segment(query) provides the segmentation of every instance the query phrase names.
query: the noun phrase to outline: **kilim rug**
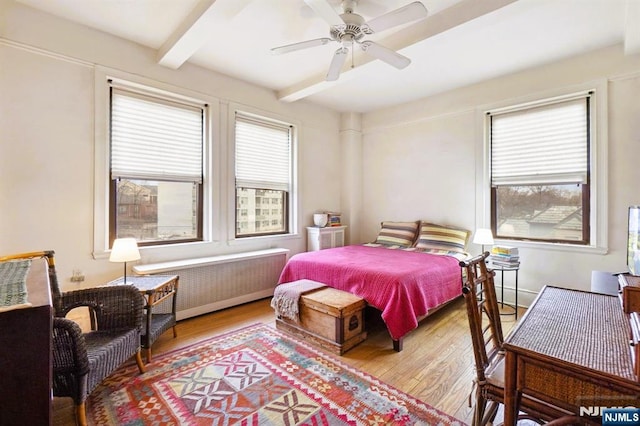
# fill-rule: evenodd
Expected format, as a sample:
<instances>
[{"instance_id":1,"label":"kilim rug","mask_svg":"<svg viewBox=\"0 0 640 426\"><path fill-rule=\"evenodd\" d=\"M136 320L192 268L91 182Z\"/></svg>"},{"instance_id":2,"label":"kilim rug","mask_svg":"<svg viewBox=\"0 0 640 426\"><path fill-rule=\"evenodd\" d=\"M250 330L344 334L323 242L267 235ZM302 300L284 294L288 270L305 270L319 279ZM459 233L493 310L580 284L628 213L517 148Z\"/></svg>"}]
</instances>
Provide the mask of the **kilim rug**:
<instances>
[{"instance_id":1,"label":"kilim rug","mask_svg":"<svg viewBox=\"0 0 640 426\"><path fill-rule=\"evenodd\" d=\"M99 425L386 425L464 425L455 419L370 376L347 365L335 358L264 324L257 324L157 356L147 367L147 373L140 375L135 364L122 368L106 380L94 391L88 401L88 416L90 424Z\"/></svg>"}]
</instances>

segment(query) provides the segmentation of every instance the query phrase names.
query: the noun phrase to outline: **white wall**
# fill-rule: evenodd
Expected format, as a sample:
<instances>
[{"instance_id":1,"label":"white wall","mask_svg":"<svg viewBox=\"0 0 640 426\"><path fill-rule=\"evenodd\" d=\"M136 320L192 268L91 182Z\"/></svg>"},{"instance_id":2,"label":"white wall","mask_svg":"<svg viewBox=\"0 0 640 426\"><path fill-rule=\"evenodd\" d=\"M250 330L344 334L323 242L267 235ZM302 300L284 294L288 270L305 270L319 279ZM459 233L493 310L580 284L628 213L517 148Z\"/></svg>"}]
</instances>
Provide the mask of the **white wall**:
<instances>
[{"instance_id":1,"label":"white wall","mask_svg":"<svg viewBox=\"0 0 640 426\"><path fill-rule=\"evenodd\" d=\"M640 57L624 57L621 46L615 46L586 55L500 78L403 105L366 114L363 118L363 171L365 216L361 230L363 241L374 240L381 220L413 220L422 219L461 226L472 231L479 226L482 197L477 196L483 185L477 178L483 152L482 112L485 105L513 101L558 90L568 90L589 82L604 82L607 98L608 120L598 125L608 125L608 195L607 253L556 249L538 246L521 247L520 293L519 303L528 304L543 285L550 284L589 290L591 270L625 271L627 206L640 203ZM505 274L505 286L513 286L513 281ZM478 254L481 248L472 244L470 250ZM514 293L508 292L504 295L512 301Z\"/></svg>"},{"instance_id":2,"label":"white wall","mask_svg":"<svg viewBox=\"0 0 640 426\"><path fill-rule=\"evenodd\" d=\"M290 104L278 102L273 92L188 64L175 71L155 64L155 51L39 12L11 1L1 1L0 6L0 254L50 249L56 250L59 279L64 288L70 289L100 284L122 275L122 264L111 264L106 258L94 259L94 142L96 122L94 107L96 67L100 66L218 99L220 103L220 127L214 130L214 138L222 144L221 155L227 155L229 145L225 114L230 103L245 105L255 110L289 119L299 125L299 188L301 212L297 237L282 240L264 239L234 245L226 243L229 205L227 196L234 183L222 172L223 191L219 213L223 218L216 232L222 241L166 251L155 248L142 249L142 263L279 246L289 248L295 253L306 249L305 225L312 225L311 214L318 210L340 210L340 117L337 112L305 102ZM69 281L74 269L82 270L86 277L85 283L76 284ZM225 169L227 162L223 160L216 164Z\"/></svg>"}]
</instances>

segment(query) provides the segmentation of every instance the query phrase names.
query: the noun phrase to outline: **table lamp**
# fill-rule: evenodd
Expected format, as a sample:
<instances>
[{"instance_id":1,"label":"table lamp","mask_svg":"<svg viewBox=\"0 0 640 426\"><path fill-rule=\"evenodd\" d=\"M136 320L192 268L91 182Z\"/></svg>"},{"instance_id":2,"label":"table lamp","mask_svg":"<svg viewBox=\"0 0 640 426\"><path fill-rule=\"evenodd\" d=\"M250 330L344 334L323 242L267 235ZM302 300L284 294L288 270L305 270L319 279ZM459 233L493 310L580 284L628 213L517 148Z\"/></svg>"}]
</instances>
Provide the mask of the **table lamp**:
<instances>
[{"instance_id":1,"label":"table lamp","mask_svg":"<svg viewBox=\"0 0 640 426\"><path fill-rule=\"evenodd\" d=\"M141 258L135 238L120 238L114 240L109 259L112 262L124 262L124 275L123 284L132 284L127 282L127 262L138 260Z\"/></svg>"},{"instance_id":2,"label":"table lamp","mask_svg":"<svg viewBox=\"0 0 640 426\"><path fill-rule=\"evenodd\" d=\"M476 230L473 240L473 244L480 244L482 248L482 253L486 252L485 251L484 246L487 245L493 245L494 241L491 229L481 228Z\"/></svg>"}]
</instances>

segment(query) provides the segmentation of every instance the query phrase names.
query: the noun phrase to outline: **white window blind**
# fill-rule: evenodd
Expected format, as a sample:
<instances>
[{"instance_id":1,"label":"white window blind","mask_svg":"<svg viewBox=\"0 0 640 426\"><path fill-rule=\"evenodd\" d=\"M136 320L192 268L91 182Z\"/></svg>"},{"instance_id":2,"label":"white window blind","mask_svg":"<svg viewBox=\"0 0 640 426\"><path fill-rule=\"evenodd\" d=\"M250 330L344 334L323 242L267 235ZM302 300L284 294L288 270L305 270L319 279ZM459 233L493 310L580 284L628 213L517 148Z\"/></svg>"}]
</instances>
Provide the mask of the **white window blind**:
<instances>
[{"instance_id":1,"label":"white window blind","mask_svg":"<svg viewBox=\"0 0 640 426\"><path fill-rule=\"evenodd\" d=\"M491 114L491 167L492 185L519 185L544 184L587 183L588 163L588 94L579 98L510 112Z\"/></svg>"},{"instance_id":2,"label":"white window blind","mask_svg":"<svg viewBox=\"0 0 640 426\"><path fill-rule=\"evenodd\" d=\"M289 191L291 176L291 127L287 125L268 121L239 113L237 112L235 126L235 159L236 187L254 188Z\"/></svg>"},{"instance_id":3,"label":"white window blind","mask_svg":"<svg viewBox=\"0 0 640 426\"><path fill-rule=\"evenodd\" d=\"M162 99L149 97L117 88L111 88L111 179L122 177L137 179L154 179L202 183L203 135L203 124L204 106L198 107Z\"/></svg>"}]
</instances>

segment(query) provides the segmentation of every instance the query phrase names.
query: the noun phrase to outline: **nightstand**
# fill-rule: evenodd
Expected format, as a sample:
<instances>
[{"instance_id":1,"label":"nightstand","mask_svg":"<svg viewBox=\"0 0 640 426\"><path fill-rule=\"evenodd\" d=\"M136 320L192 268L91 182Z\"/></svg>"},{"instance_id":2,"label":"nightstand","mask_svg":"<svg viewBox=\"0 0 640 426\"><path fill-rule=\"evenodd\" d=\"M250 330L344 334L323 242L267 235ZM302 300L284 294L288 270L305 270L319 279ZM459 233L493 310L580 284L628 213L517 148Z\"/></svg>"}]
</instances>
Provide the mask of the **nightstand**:
<instances>
[{"instance_id":1,"label":"nightstand","mask_svg":"<svg viewBox=\"0 0 640 426\"><path fill-rule=\"evenodd\" d=\"M345 243L345 232L346 226L313 227L307 227L307 251L315 251L329 248L342 247Z\"/></svg>"},{"instance_id":2,"label":"nightstand","mask_svg":"<svg viewBox=\"0 0 640 426\"><path fill-rule=\"evenodd\" d=\"M174 338L177 337L176 327L176 312L177 294L179 277L176 275L157 275L137 276L127 276L127 282L137 288L145 298L145 323L141 332L141 347L146 350L146 361L151 362L151 347L153 343L162 334L170 328L172 328ZM108 283L107 285L122 285L123 279L122 277ZM159 310L154 313L154 309Z\"/></svg>"},{"instance_id":3,"label":"nightstand","mask_svg":"<svg viewBox=\"0 0 640 426\"><path fill-rule=\"evenodd\" d=\"M500 272L501 282L501 297L500 301L501 307L505 307L504 298L504 276L505 272L514 272L515 276L515 305L506 304L508 307L513 308L514 312L501 313L501 315L515 315L515 319L519 318L518 317L518 281L519 265L515 266L506 266L496 265L491 262L490 261L487 265L489 269L490 269L496 272Z\"/></svg>"}]
</instances>

